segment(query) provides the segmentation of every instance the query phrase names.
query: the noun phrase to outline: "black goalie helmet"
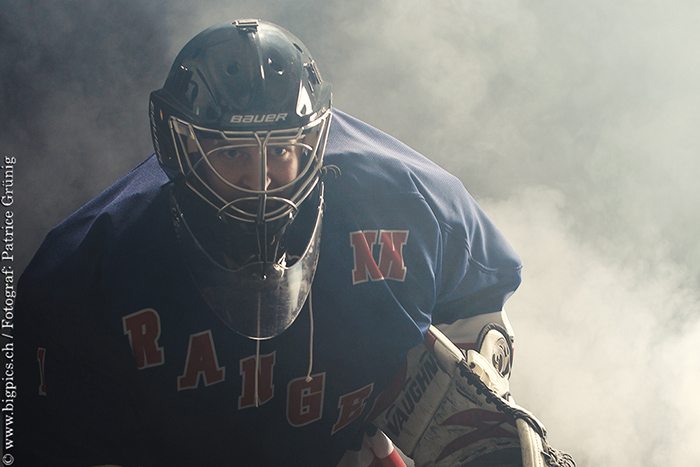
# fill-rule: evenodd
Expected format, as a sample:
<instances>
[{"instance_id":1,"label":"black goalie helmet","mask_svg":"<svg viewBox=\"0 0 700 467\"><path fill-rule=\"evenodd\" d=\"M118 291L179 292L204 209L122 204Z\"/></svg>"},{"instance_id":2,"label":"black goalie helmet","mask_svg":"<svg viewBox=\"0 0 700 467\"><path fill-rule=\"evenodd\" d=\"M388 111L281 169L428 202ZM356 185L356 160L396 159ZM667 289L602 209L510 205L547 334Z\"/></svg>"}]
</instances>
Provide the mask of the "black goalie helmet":
<instances>
[{"instance_id":1,"label":"black goalie helmet","mask_svg":"<svg viewBox=\"0 0 700 467\"><path fill-rule=\"evenodd\" d=\"M324 151L331 117L331 86L323 81L311 56L300 40L281 27L260 20L242 20L208 28L189 41L178 55L162 89L152 92L149 107L153 142L160 164L174 183L172 202L175 224L190 271L207 303L230 328L252 339L266 339L280 334L295 320L309 293L317 262L324 204L321 178Z\"/></svg>"}]
</instances>

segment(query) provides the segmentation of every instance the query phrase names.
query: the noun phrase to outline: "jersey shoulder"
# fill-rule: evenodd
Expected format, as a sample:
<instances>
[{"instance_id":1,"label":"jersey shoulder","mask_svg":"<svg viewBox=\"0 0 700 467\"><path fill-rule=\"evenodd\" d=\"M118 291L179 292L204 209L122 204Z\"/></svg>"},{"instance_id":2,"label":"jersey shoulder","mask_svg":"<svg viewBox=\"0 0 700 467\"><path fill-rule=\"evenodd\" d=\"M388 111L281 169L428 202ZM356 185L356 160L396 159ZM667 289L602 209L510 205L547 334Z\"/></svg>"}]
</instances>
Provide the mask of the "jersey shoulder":
<instances>
[{"instance_id":1,"label":"jersey shoulder","mask_svg":"<svg viewBox=\"0 0 700 467\"><path fill-rule=\"evenodd\" d=\"M419 197L431 204L438 200L455 198L469 200L463 185L457 178L424 156L397 139L341 111L335 109L331 124L325 158L327 165L334 165L340 168L343 198L392 197Z\"/></svg>"},{"instance_id":2,"label":"jersey shoulder","mask_svg":"<svg viewBox=\"0 0 700 467\"><path fill-rule=\"evenodd\" d=\"M161 170L155 157L151 156L51 230L22 275L19 286L51 284L50 290L70 292L72 288L84 286L79 278L90 280L90 272L123 255L138 255L140 250L148 250L157 244L157 238L166 234L165 227L168 214L167 203L167 177Z\"/></svg>"},{"instance_id":3,"label":"jersey shoulder","mask_svg":"<svg viewBox=\"0 0 700 467\"><path fill-rule=\"evenodd\" d=\"M339 110L334 110L326 152L326 165L334 165L340 169L340 175L327 184L329 188L327 198L341 206L357 201L350 209L354 209L359 204L377 209L387 205L392 212L400 205L407 215L410 206L427 211L436 222L451 231L461 230L464 237L473 238L476 231L487 230L494 231L492 224L460 180L429 159L395 138ZM410 199L422 201L411 204Z\"/></svg>"},{"instance_id":4,"label":"jersey shoulder","mask_svg":"<svg viewBox=\"0 0 700 467\"><path fill-rule=\"evenodd\" d=\"M382 228L390 222L410 231L414 244L417 240L425 251L441 251L443 269L457 271L480 271L490 280L508 275L516 288L522 264L520 258L458 178L395 138L336 109L332 120L326 154L326 164L338 166L341 173L336 179L330 179L327 184L328 211L337 210L347 219L359 219L358 225L360 229L373 228L372 221ZM455 283L463 279L453 272L449 274ZM487 281L470 279L471 284L482 283Z\"/></svg>"}]
</instances>

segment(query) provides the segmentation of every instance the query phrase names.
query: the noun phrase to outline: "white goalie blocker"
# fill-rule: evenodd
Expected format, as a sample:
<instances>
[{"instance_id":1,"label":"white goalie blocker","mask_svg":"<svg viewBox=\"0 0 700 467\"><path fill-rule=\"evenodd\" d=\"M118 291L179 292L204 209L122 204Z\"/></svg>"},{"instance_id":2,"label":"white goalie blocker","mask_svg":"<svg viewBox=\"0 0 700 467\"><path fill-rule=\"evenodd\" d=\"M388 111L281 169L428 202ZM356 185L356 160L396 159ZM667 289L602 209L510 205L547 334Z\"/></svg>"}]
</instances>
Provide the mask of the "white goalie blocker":
<instances>
[{"instance_id":1,"label":"white goalie blocker","mask_svg":"<svg viewBox=\"0 0 700 467\"><path fill-rule=\"evenodd\" d=\"M575 463L571 457L552 448L547 444L545 427L528 411L516 404L510 395L508 379L511 365L512 347L512 333L505 314L502 312L473 318L453 326L444 326L444 331L459 343L474 347L463 351L435 326L431 326L423 344L408 353L405 374L400 375L393 391L389 389L382 395L370 417L373 424L387 435L401 451L413 459L416 466L455 467L519 466L528 467L574 467Z\"/></svg>"}]
</instances>

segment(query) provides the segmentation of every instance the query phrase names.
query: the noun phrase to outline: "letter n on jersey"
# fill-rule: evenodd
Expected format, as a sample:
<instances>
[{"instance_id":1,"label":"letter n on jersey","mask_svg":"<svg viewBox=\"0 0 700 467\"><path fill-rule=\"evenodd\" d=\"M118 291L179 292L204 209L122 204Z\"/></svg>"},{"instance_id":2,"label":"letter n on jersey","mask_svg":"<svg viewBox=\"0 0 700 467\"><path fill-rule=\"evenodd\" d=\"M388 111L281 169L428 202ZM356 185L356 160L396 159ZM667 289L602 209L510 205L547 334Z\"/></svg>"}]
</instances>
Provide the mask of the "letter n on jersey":
<instances>
[{"instance_id":1,"label":"letter n on jersey","mask_svg":"<svg viewBox=\"0 0 700 467\"><path fill-rule=\"evenodd\" d=\"M408 242L409 230L364 230L350 233L350 241L354 254L354 268L352 272L353 285L369 281L389 280L404 281L407 273L403 257L403 247ZM374 255L377 245L379 246L377 254L378 262Z\"/></svg>"}]
</instances>

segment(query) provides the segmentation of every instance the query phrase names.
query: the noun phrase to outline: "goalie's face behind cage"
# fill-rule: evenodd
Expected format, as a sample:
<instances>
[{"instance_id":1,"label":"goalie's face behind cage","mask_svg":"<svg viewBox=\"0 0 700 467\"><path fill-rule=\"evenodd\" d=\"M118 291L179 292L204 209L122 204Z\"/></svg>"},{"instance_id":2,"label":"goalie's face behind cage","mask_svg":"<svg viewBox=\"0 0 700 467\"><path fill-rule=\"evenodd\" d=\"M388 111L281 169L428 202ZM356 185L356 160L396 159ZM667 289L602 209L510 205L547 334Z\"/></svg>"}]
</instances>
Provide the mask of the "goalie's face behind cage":
<instances>
[{"instance_id":1,"label":"goalie's face behind cage","mask_svg":"<svg viewBox=\"0 0 700 467\"><path fill-rule=\"evenodd\" d=\"M292 140L283 141L272 147L268 146L263 154L258 141L250 139L228 141L224 139L205 139L200 142L208 162L201 165L202 176L215 193L228 203L235 203L246 198L253 202L247 205L255 208L256 195L262 192L275 193L282 204L292 195L294 183L298 176L301 163L302 147L303 142ZM243 202L239 202L242 211L249 212ZM193 140L189 140L191 149L195 145Z\"/></svg>"},{"instance_id":2,"label":"goalie's face behind cage","mask_svg":"<svg viewBox=\"0 0 700 467\"><path fill-rule=\"evenodd\" d=\"M173 207L175 226L192 276L208 304L227 325L239 333L255 339L274 337L286 329L298 315L310 290L317 261L323 208L322 162L330 120L331 86L323 82L308 51L298 39L282 28L262 21L246 20L209 28L190 41L178 55L163 88L151 94L150 113L154 145L162 166L174 182Z\"/></svg>"},{"instance_id":3,"label":"goalie's face behind cage","mask_svg":"<svg viewBox=\"0 0 700 467\"><path fill-rule=\"evenodd\" d=\"M318 150L319 134L323 121L304 129L270 131L232 132L214 131L197 127L173 117L171 121L172 130L180 160L183 165L182 170L191 189L218 211L217 216L227 216L243 222L257 222L276 220L296 211L317 182L320 157Z\"/></svg>"}]
</instances>

